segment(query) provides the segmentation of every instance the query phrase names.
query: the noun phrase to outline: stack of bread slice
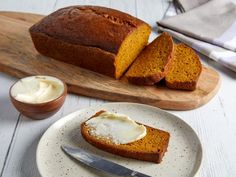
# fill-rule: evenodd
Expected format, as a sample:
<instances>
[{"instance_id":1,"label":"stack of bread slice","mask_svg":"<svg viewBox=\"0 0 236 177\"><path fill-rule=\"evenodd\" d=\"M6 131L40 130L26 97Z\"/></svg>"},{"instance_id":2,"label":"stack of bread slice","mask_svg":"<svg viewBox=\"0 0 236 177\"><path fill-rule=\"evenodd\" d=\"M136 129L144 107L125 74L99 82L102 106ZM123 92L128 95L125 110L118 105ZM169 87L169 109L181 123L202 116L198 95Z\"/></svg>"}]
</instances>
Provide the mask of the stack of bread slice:
<instances>
[{"instance_id":1,"label":"stack of bread slice","mask_svg":"<svg viewBox=\"0 0 236 177\"><path fill-rule=\"evenodd\" d=\"M202 70L202 67L199 56L197 55L193 49L184 44L174 44L172 37L168 33L164 32L159 36L142 51L131 66L127 72L126 76L131 83L139 85L153 85L157 83L162 79L165 78L165 82L167 87L173 89L193 90L196 89L197 82L199 77Z\"/></svg>"}]
</instances>

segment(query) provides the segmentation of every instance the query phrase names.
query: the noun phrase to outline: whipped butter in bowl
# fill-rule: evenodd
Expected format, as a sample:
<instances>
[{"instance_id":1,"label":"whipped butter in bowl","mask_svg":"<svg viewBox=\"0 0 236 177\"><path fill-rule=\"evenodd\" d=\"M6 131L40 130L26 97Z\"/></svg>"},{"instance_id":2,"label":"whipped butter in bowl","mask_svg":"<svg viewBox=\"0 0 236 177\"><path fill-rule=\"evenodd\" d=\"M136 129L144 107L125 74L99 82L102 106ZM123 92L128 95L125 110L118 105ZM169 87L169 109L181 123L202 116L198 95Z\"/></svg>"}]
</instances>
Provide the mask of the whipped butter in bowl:
<instances>
[{"instance_id":1,"label":"whipped butter in bowl","mask_svg":"<svg viewBox=\"0 0 236 177\"><path fill-rule=\"evenodd\" d=\"M31 103L43 103L51 101L59 97L63 93L64 89L64 83L60 80L54 77L48 76L30 76L32 77L27 77L20 80L13 85L11 89L11 95L17 100L22 102Z\"/></svg>"},{"instance_id":2,"label":"whipped butter in bowl","mask_svg":"<svg viewBox=\"0 0 236 177\"><path fill-rule=\"evenodd\" d=\"M64 102L67 92L67 88L65 83L59 79L51 76L31 76L19 80L12 86L10 90L10 94L11 100L16 109L24 115L31 118L38 119L42 119L48 117L53 114L57 112Z\"/></svg>"}]
</instances>

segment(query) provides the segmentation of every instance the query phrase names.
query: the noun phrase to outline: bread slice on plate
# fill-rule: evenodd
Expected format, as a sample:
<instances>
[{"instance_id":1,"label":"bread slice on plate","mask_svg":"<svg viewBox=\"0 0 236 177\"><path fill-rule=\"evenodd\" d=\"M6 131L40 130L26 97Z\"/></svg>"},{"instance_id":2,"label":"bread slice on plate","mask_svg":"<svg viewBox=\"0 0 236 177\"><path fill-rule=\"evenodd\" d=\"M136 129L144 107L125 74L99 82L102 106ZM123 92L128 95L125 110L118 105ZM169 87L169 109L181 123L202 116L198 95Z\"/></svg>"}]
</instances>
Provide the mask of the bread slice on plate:
<instances>
[{"instance_id":1,"label":"bread slice on plate","mask_svg":"<svg viewBox=\"0 0 236 177\"><path fill-rule=\"evenodd\" d=\"M167 74L165 78L165 80L167 87L175 89L192 90L196 89L197 82L199 77L202 70L202 67L199 56L197 55L193 49L184 44L178 44L174 46L174 52L172 66L171 64L170 70Z\"/></svg>"},{"instance_id":2,"label":"bread slice on plate","mask_svg":"<svg viewBox=\"0 0 236 177\"><path fill-rule=\"evenodd\" d=\"M144 49L136 59L129 69L125 75L131 83L139 85L153 85L158 82L163 78L164 78L169 69L171 62L174 45L172 38L168 33L164 32L159 36Z\"/></svg>"},{"instance_id":3,"label":"bread slice on plate","mask_svg":"<svg viewBox=\"0 0 236 177\"><path fill-rule=\"evenodd\" d=\"M170 135L168 132L164 131L145 125L146 129L146 134L143 138L130 143L124 144L116 144L111 141L108 139L102 139L97 137L90 132L91 131L90 127L86 124L86 121L81 124L81 131L82 135L87 142L100 149L117 155L130 158L147 161L158 163L160 163L161 162L164 155L167 150ZM95 115L88 119L88 120L94 117L96 117L103 113L105 111L100 111L95 114Z\"/></svg>"}]
</instances>

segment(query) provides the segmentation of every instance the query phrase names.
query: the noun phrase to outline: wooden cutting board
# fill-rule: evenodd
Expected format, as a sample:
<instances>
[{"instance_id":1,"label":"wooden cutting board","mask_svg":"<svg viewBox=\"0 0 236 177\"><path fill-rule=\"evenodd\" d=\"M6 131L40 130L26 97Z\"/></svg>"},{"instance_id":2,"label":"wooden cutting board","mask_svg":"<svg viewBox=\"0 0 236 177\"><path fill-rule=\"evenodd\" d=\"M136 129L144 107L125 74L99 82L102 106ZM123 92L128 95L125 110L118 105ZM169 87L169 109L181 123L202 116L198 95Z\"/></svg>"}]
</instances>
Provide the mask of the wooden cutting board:
<instances>
[{"instance_id":1,"label":"wooden cutting board","mask_svg":"<svg viewBox=\"0 0 236 177\"><path fill-rule=\"evenodd\" d=\"M67 64L40 55L35 49L27 29L34 23L41 19L43 16L39 15L13 12L0 12L0 71L19 78L31 75L49 75L57 77L63 80L67 83L69 92L82 95L114 101L123 101L143 103L166 109L181 110L187 110L196 108L208 102L218 91L220 84L220 78L217 72L210 68L204 67L199 80L197 88L195 91L188 91L172 90L167 88L161 84L154 86L137 86L129 84L125 78L123 78L119 81L93 72L91 71Z\"/></svg>"}]
</instances>

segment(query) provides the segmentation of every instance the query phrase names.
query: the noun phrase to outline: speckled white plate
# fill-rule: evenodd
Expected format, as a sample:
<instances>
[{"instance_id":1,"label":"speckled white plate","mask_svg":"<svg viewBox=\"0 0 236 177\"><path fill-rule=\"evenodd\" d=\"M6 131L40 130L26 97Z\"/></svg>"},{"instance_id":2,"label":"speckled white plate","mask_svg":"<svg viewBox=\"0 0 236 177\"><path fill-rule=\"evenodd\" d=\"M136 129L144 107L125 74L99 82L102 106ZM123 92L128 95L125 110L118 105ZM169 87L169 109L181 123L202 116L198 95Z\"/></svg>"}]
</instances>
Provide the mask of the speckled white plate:
<instances>
[{"instance_id":1,"label":"speckled white plate","mask_svg":"<svg viewBox=\"0 0 236 177\"><path fill-rule=\"evenodd\" d=\"M71 159L63 153L60 147L61 145L65 145L79 147L96 154L104 158L125 166L129 168L152 176L161 177L191 177L196 174L200 166L202 158L202 148L199 139L193 129L181 119L174 115L157 108L145 105L133 103L108 103L103 105L93 106L73 113L61 119L52 125L43 135L38 145L37 152L37 164L40 174L44 177L83 177L110 176L101 172L91 168ZM80 132L80 124L100 110L105 110L125 114L129 116L136 121L153 127L167 131L171 134L168 150L165 155L162 162L158 164L125 158L105 152L94 147L86 142L83 138Z\"/></svg>"}]
</instances>

